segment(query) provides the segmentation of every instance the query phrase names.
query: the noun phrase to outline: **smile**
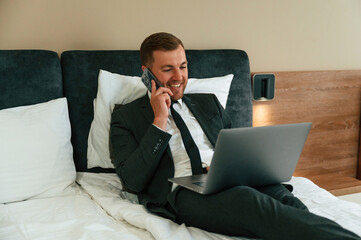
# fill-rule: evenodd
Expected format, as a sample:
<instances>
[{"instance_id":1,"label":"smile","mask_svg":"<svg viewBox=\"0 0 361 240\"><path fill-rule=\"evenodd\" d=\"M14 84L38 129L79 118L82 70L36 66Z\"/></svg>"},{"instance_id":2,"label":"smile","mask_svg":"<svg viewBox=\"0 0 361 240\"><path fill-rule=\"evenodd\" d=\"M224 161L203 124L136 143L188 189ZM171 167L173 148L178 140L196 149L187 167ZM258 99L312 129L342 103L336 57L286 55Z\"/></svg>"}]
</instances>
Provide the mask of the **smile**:
<instances>
[{"instance_id":1,"label":"smile","mask_svg":"<svg viewBox=\"0 0 361 240\"><path fill-rule=\"evenodd\" d=\"M170 84L167 86L174 88L179 88L181 85L181 83L177 84Z\"/></svg>"}]
</instances>

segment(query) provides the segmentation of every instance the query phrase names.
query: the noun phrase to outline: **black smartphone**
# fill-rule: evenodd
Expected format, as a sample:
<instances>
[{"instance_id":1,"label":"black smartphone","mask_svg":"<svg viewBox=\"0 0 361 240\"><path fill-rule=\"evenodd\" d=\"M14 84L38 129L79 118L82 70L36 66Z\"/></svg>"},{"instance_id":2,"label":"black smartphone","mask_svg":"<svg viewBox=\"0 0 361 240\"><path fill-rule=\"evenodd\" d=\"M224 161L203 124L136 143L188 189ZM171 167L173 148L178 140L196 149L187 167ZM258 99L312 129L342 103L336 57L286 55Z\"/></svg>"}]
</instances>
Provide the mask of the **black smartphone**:
<instances>
[{"instance_id":1,"label":"black smartphone","mask_svg":"<svg viewBox=\"0 0 361 240\"><path fill-rule=\"evenodd\" d=\"M144 84L151 93L152 88L151 84L151 80L154 80L156 84L156 88L163 87L163 85L152 73L148 68L145 68L141 77L141 79Z\"/></svg>"}]
</instances>

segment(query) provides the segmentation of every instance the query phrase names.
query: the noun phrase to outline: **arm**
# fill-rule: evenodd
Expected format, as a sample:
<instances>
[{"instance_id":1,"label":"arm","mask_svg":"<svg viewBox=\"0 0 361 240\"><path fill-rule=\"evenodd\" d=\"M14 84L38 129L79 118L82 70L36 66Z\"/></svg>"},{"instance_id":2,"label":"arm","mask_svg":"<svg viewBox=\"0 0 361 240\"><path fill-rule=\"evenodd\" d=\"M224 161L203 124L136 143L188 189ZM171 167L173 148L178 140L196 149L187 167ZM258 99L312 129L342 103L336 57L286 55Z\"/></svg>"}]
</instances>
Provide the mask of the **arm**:
<instances>
[{"instance_id":1,"label":"arm","mask_svg":"<svg viewBox=\"0 0 361 240\"><path fill-rule=\"evenodd\" d=\"M110 146L113 157L112 159L116 169L117 174L120 178L124 187L128 191L137 193L142 191L150 180L156 171L161 158L168 145L171 135L159 129L150 123L148 128L143 126L144 130L139 130L139 126L135 126L137 122L133 114L129 114L129 112L120 110L113 112L110 131ZM136 138L140 134L145 136ZM139 133L144 131L146 133Z\"/></svg>"},{"instance_id":2,"label":"arm","mask_svg":"<svg viewBox=\"0 0 361 240\"><path fill-rule=\"evenodd\" d=\"M120 178L124 187L129 191L134 192L141 192L147 185L157 170L159 163L164 152L168 145L171 135L161 130L165 130L168 117L168 109L170 105L170 95L172 94L169 89L163 88L156 89L155 82L152 80L152 95L150 102L154 116L153 125L146 121L139 120L139 118L143 119L139 108L133 109L134 106L127 107L125 110L121 109L113 112L112 117L110 135L110 150L113 154L113 163L115 166L117 174Z\"/></svg>"}]
</instances>

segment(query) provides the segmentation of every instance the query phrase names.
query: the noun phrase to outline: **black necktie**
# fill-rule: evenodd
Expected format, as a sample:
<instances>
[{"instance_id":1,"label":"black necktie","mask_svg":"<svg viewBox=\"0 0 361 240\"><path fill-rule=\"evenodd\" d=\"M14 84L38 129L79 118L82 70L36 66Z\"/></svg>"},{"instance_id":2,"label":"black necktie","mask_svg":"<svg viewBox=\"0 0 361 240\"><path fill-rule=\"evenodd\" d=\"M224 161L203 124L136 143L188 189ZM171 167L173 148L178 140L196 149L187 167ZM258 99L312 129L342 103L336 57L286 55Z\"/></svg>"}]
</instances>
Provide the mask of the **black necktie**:
<instances>
[{"instance_id":1,"label":"black necktie","mask_svg":"<svg viewBox=\"0 0 361 240\"><path fill-rule=\"evenodd\" d=\"M175 122L177 126L180 131L183 142L186 150L191 162L192 174L194 175L203 173L201 159L199 151L185 123L180 115L174 110L173 106L174 102L172 102L170 109L171 109L171 113Z\"/></svg>"}]
</instances>

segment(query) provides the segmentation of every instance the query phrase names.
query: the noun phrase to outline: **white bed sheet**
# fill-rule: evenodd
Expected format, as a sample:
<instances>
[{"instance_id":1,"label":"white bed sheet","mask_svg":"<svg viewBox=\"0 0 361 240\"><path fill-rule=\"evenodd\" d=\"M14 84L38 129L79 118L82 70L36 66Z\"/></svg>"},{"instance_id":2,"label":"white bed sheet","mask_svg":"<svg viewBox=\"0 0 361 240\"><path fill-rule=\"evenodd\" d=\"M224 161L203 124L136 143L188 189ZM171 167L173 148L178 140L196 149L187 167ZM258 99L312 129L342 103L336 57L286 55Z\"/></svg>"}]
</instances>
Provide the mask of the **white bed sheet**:
<instances>
[{"instance_id":1,"label":"white bed sheet","mask_svg":"<svg viewBox=\"0 0 361 240\"><path fill-rule=\"evenodd\" d=\"M146 209L142 206L124 198L124 194L121 190L121 184L116 174L112 174L78 173L77 181L108 214L118 221L125 221L139 228L144 229L150 232L156 240L169 240L173 239L192 240L198 240L209 239L213 240L246 239L226 236L207 232L197 228L187 227L183 224L179 225L167 219L148 213ZM293 177L290 182L294 187L293 193L304 202L311 212L326 217L335 221L345 228L350 230L361 236L361 205L356 203L349 202L341 200L331 194L325 190L320 188L308 179L300 177Z\"/></svg>"},{"instance_id":2,"label":"white bed sheet","mask_svg":"<svg viewBox=\"0 0 361 240\"><path fill-rule=\"evenodd\" d=\"M25 239L30 240L72 240L107 239L111 240L127 239L131 240L148 239L153 239L152 235L148 232L130 225L124 221L116 221L110 216L86 193L78 186L78 185L74 184L67 188L63 194L55 197L34 199L8 204L0 204L0 240L21 240Z\"/></svg>"}]
</instances>

